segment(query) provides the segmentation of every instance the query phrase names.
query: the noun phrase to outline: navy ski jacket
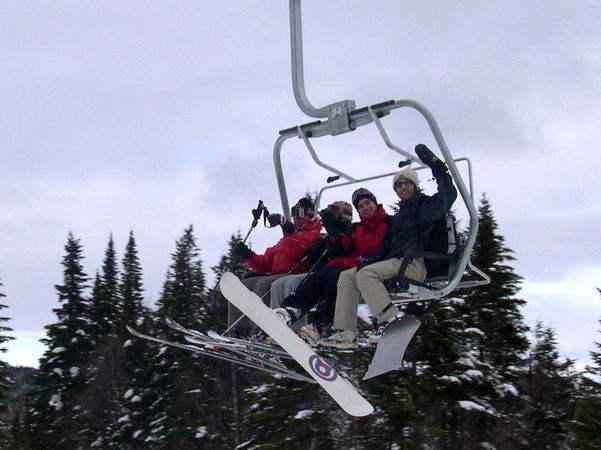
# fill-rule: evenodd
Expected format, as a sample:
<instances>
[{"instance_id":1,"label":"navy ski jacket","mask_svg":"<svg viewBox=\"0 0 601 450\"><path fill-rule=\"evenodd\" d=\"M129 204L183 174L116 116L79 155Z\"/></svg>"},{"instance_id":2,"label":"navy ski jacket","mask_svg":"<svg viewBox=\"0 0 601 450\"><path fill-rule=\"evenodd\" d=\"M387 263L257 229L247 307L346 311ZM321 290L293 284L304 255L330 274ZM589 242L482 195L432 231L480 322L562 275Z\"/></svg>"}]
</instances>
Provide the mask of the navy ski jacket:
<instances>
[{"instance_id":1,"label":"navy ski jacket","mask_svg":"<svg viewBox=\"0 0 601 450\"><path fill-rule=\"evenodd\" d=\"M418 191L412 198L406 201L398 201L399 211L392 217L381 247L376 256L380 260L395 258L401 259L408 250L424 250L423 246L427 244L427 238L430 234L433 227L433 222L446 214L450 209L457 196L457 191L449 174L446 173L436 179L438 188L436 194L429 196ZM420 197L423 197L419 211L419 218L416 217L416 209L420 201ZM426 242L421 242L420 233L425 237ZM420 222L419 226L416 219Z\"/></svg>"}]
</instances>

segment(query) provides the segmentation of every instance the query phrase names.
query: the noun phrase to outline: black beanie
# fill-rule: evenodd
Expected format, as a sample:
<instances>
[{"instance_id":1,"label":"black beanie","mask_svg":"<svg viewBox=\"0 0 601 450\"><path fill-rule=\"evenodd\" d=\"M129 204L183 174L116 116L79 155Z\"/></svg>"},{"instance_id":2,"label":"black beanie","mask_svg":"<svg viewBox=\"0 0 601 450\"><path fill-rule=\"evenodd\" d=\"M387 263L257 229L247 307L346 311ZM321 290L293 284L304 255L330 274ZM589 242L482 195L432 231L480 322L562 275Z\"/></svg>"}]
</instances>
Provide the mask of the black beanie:
<instances>
[{"instance_id":1,"label":"black beanie","mask_svg":"<svg viewBox=\"0 0 601 450\"><path fill-rule=\"evenodd\" d=\"M352 195L352 202L356 209L358 210L357 204L358 206L359 201L366 198L372 200L377 206L378 204L377 200L376 198L372 192L367 189L363 188L358 188Z\"/></svg>"},{"instance_id":2,"label":"black beanie","mask_svg":"<svg viewBox=\"0 0 601 450\"><path fill-rule=\"evenodd\" d=\"M297 203L297 205L305 209L310 209L314 210L315 209L315 205L314 204L309 198L303 197Z\"/></svg>"}]
</instances>

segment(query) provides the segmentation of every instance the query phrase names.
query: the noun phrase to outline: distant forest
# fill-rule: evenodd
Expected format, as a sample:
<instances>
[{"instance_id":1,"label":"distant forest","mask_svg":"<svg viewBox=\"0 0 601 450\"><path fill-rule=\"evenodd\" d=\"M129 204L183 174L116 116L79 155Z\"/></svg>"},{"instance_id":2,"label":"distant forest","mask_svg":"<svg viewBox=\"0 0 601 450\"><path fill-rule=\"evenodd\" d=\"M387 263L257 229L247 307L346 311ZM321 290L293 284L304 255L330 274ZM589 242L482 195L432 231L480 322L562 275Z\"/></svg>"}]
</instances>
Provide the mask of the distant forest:
<instances>
[{"instance_id":1,"label":"distant forest","mask_svg":"<svg viewBox=\"0 0 601 450\"><path fill-rule=\"evenodd\" d=\"M110 236L101 267L93 274L83 273L83 244L69 232L62 261L63 279L57 287L56 321L45 326L45 351L37 370L0 363L1 415L0 448L13 449L205 449L256 449L260 448L323 449L601 449L601 343L591 343L593 365L577 372L572 361L559 358L555 331L539 322L528 328L520 311L526 300L517 297L522 279L512 268L513 252L506 247L487 196L482 197L478 210L480 226L471 261L492 278L491 284L457 292L425 309L422 301L408 304L405 312L421 315L422 324L409 346L402 369L368 380L361 380L372 356L365 348L349 353L329 352L323 356L375 406L375 413L362 419L349 416L316 385L274 376L217 359L131 337L125 327L173 341L183 341L182 336L165 325L163 319L167 315L187 327L202 331L226 329L226 302L217 289L207 286L205 271L192 225L177 239L159 299L152 309L145 306L143 275L133 231L120 259ZM247 272L245 265L234 257L233 247L242 240L239 233L231 235L218 265L209 269L218 277L227 269L241 276ZM0 348L9 340L9 309L0 283L0 323ZM362 322L362 332L367 333L370 325Z\"/></svg>"}]
</instances>

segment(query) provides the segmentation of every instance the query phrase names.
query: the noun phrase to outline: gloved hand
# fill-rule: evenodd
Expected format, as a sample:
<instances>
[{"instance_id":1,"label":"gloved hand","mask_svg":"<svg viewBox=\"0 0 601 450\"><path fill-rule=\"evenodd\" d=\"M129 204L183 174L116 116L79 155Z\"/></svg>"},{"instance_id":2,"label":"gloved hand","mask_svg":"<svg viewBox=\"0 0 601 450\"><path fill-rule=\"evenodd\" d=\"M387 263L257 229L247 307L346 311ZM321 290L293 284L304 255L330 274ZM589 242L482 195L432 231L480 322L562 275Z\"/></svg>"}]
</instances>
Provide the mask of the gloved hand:
<instances>
[{"instance_id":1,"label":"gloved hand","mask_svg":"<svg viewBox=\"0 0 601 450\"><path fill-rule=\"evenodd\" d=\"M286 221L284 216L280 215L281 214L273 213L275 214L270 214L267 218L267 220L271 227L275 227L279 225L283 225Z\"/></svg>"},{"instance_id":2,"label":"gloved hand","mask_svg":"<svg viewBox=\"0 0 601 450\"><path fill-rule=\"evenodd\" d=\"M282 229L284 233L293 233L295 228L293 223L289 221L282 215L275 213L270 215L266 218L271 227L275 227L281 225Z\"/></svg>"},{"instance_id":3,"label":"gloved hand","mask_svg":"<svg viewBox=\"0 0 601 450\"><path fill-rule=\"evenodd\" d=\"M371 256L362 258L361 258L357 266L357 271L358 271L367 266L375 263L381 261L381 258L374 255Z\"/></svg>"},{"instance_id":4,"label":"gloved hand","mask_svg":"<svg viewBox=\"0 0 601 450\"><path fill-rule=\"evenodd\" d=\"M238 256L242 259L244 260L249 258L254 255L254 253L245 243L241 242L238 242L233 249L234 254Z\"/></svg>"},{"instance_id":5,"label":"gloved hand","mask_svg":"<svg viewBox=\"0 0 601 450\"><path fill-rule=\"evenodd\" d=\"M422 162L431 169L434 176L436 178L445 174L448 170L446 164L435 155L426 145L422 144L418 144L415 148L415 152Z\"/></svg>"},{"instance_id":6,"label":"gloved hand","mask_svg":"<svg viewBox=\"0 0 601 450\"><path fill-rule=\"evenodd\" d=\"M289 221L285 221L281 226L284 233L292 233L295 231L295 227L293 223Z\"/></svg>"},{"instance_id":7,"label":"gloved hand","mask_svg":"<svg viewBox=\"0 0 601 450\"><path fill-rule=\"evenodd\" d=\"M341 217L335 214L329 209L326 208L320 212L321 220L322 224L326 230L329 237L333 238L338 237L343 230L343 225L341 219Z\"/></svg>"}]
</instances>

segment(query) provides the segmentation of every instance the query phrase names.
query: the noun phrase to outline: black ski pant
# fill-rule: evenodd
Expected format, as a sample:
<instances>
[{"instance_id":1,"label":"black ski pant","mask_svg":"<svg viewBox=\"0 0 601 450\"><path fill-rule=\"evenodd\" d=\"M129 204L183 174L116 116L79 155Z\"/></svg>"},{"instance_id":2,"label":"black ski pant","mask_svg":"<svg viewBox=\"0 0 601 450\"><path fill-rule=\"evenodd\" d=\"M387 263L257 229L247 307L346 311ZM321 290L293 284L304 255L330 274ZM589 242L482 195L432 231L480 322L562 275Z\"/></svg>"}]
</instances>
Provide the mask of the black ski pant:
<instances>
[{"instance_id":1,"label":"black ski pant","mask_svg":"<svg viewBox=\"0 0 601 450\"><path fill-rule=\"evenodd\" d=\"M297 287L295 291L283 300L281 307L288 307L297 308L301 310L300 317L307 313L310 309L317 305L316 310L310 322L317 326L320 330L324 330L333 323L336 302L337 284L340 273L347 269L338 267L327 267L327 266L309 274L301 284Z\"/></svg>"}]
</instances>

